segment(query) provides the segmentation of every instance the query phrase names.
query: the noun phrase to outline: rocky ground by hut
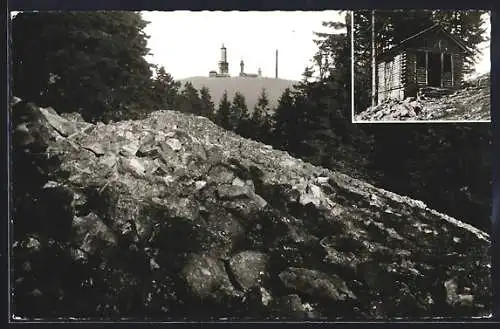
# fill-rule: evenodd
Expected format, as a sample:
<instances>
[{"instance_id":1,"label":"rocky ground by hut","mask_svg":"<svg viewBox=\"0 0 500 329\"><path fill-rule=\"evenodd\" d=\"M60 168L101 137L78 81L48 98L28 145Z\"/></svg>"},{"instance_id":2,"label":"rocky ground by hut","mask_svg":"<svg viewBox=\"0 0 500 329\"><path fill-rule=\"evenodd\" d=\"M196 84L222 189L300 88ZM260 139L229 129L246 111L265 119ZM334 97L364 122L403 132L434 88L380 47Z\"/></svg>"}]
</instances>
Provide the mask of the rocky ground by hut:
<instances>
[{"instance_id":1,"label":"rocky ground by hut","mask_svg":"<svg viewBox=\"0 0 500 329\"><path fill-rule=\"evenodd\" d=\"M490 108L490 99L491 89L488 76L481 76L475 80L465 84L464 87L450 94L439 95L439 89L428 88L427 94L418 98L410 97L404 100L390 100L376 106L369 108L363 112L355 116L355 121L377 121L440 120L461 120L466 121L491 120Z\"/></svg>"},{"instance_id":2,"label":"rocky ground by hut","mask_svg":"<svg viewBox=\"0 0 500 329\"><path fill-rule=\"evenodd\" d=\"M490 240L487 234L469 225L428 208L424 203L380 189L341 173L314 166L263 144L242 138L218 127L205 118L171 111L153 112L145 120L90 124L73 114L60 116L53 110L20 101L13 108L13 196L14 200L12 262L13 313L18 319L51 318L182 320L335 320L488 316L491 311Z\"/></svg>"}]
</instances>

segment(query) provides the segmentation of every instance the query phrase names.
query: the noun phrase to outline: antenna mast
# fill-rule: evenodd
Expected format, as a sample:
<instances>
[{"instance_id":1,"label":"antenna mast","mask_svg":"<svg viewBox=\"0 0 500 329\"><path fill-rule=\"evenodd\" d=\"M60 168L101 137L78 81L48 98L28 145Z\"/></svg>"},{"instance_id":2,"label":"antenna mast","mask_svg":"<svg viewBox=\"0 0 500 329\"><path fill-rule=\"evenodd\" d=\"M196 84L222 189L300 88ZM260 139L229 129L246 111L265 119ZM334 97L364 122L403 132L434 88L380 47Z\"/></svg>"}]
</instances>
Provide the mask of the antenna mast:
<instances>
[{"instance_id":1,"label":"antenna mast","mask_svg":"<svg viewBox=\"0 0 500 329\"><path fill-rule=\"evenodd\" d=\"M275 78L278 79L278 51L276 48L275 57Z\"/></svg>"}]
</instances>

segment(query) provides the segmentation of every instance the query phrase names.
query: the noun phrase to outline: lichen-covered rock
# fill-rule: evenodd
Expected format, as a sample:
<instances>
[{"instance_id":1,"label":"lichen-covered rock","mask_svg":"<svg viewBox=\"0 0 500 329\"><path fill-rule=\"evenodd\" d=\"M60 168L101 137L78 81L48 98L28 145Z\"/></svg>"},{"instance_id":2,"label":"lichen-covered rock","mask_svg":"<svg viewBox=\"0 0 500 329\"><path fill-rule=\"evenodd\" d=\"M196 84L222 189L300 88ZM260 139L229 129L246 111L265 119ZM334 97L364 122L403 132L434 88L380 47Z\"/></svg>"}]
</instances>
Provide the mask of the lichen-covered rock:
<instances>
[{"instance_id":1,"label":"lichen-covered rock","mask_svg":"<svg viewBox=\"0 0 500 329\"><path fill-rule=\"evenodd\" d=\"M229 263L231 270L235 277L235 279L241 289L247 290L255 286L262 286L263 281L267 279L269 275L268 270L268 255L254 251L242 251L231 258Z\"/></svg>"},{"instance_id":2,"label":"lichen-covered rock","mask_svg":"<svg viewBox=\"0 0 500 329\"><path fill-rule=\"evenodd\" d=\"M424 203L383 190L343 174L316 167L262 144L241 138L214 125L208 119L169 111L155 112L143 120L92 124L83 122L76 116L59 116L55 111L19 101L13 106L13 168L14 220L13 271L14 314L19 317L92 317L191 320L228 319L306 319L311 320L478 316L490 314L491 304L489 238L487 234L469 225L428 208ZM415 107L412 99L404 106Z\"/></svg>"},{"instance_id":3,"label":"lichen-covered rock","mask_svg":"<svg viewBox=\"0 0 500 329\"><path fill-rule=\"evenodd\" d=\"M352 291L348 288L345 282L336 274L328 274L318 271L301 268L290 268L279 274L279 276L287 288L308 296L314 298L325 298L337 301L343 301L347 299L356 299L356 297Z\"/></svg>"},{"instance_id":4,"label":"lichen-covered rock","mask_svg":"<svg viewBox=\"0 0 500 329\"><path fill-rule=\"evenodd\" d=\"M283 319L304 320L306 317L307 311L302 302L301 298L296 294L291 294L289 295L281 296L273 303L274 311L276 319Z\"/></svg>"},{"instance_id":5,"label":"lichen-covered rock","mask_svg":"<svg viewBox=\"0 0 500 329\"><path fill-rule=\"evenodd\" d=\"M194 255L187 263L182 272L188 288L197 297L201 299L211 298L218 299L218 294L227 295L237 295L236 289L231 283L222 261L214 259L208 256L200 255Z\"/></svg>"}]
</instances>

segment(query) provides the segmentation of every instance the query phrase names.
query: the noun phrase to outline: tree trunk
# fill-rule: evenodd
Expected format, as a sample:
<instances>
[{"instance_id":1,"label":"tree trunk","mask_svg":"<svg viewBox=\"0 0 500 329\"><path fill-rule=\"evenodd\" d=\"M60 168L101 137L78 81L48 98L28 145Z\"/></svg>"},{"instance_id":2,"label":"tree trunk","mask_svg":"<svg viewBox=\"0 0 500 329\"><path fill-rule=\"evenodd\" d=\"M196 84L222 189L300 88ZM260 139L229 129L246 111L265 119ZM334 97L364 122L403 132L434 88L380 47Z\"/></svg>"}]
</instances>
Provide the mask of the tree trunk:
<instances>
[{"instance_id":1,"label":"tree trunk","mask_svg":"<svg viewBox=\"0 0 500 329\"><path fill-rule=\"evenodd\" d=\"M372 69L372 78L371 99L371 104L373 108L376 104L376 64L375 43L375 10L372 10L371 17L371 41Z\"/></svg>"}]
</instances>

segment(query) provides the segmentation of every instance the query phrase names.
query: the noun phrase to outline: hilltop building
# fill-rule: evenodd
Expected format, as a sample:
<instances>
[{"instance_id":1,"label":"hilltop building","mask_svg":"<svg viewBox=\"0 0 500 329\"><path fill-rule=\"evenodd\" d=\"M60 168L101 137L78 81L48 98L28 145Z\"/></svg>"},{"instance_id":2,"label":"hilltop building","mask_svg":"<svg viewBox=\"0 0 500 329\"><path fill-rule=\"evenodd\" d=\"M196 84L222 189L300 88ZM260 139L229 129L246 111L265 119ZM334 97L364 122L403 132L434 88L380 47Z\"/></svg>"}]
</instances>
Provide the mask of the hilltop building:
<instances>
[{"instance_id":1,"label":"hilltop building","mask_svg":"<svg viewBox=\"0 0 500 329\"><path fill-rule=\"evenodd\" d=\"M221 58L218 64L219 68L218 72L214 70L209 71L209 77L230 77L229 70L229 64L227 60L227 50L223 43L221 49ZM259 67L258 73L245 73L244 68L244 62L242 59L240 62L240 70L239 77L247 77L254 78L262 76L262 71ZM278 78L278 52L276 49L276 78Z\"/></svg>"},{"instance_id":2,"label":"hilltop building","mask_svg":"<svg viewBox=\"0 0 500 329\"><path fill-rule=\"evenodd\" d=\"M227 61L227 50L223 43L221 49L221 59L219 62L219 72L217 72L213 70L209 72L209 77L230 77L229 72L229 64Z\"/></svg>"},{"instance_id":3,"label":"hilltop building","mask_svg":"<svg viewBox=\"0 0 500 329\"><path fill-rule=\"evenodd\" d=\"M261 75L261 71L260 67L257 74L253 73L245 73L244 70L244 62L242 59L240 62L240 72L239 76L242 77L253 77L251 78L260 77Z\"/></svg>"}]
</instances>

